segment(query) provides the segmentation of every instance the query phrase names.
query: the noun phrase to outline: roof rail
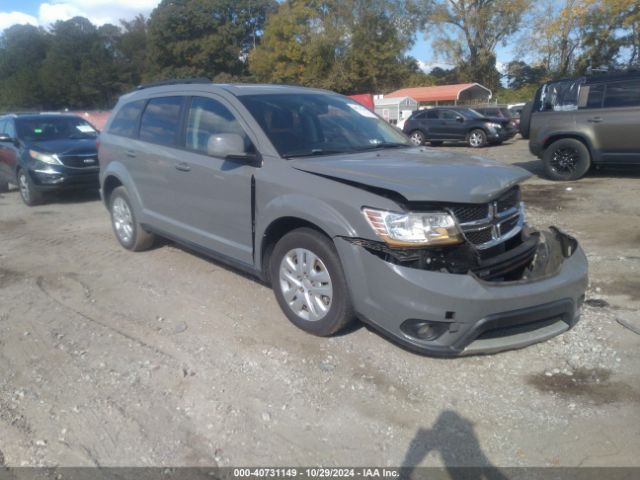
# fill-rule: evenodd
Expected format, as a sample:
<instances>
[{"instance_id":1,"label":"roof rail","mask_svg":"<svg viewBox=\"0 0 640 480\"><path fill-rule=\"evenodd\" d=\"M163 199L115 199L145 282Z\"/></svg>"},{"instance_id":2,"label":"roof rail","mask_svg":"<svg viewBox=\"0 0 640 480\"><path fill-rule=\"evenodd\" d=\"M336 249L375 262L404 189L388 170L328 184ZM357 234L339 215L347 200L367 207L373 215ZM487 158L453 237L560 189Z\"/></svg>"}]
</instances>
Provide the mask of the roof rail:
<instances>
[{"instance_id":1,"label":"roof rail","mask_svg":"<svg viewBox=\"0 0 640 480\"><path fill-rule=\"evenodd\" d=\"M194 78L172 79L159 81L146 84L142 84L136 87L136 90L141 90L147 88L162 86L181 84L210 84L213 82L211 80L205 77L196 77Z\"/></svg>"}]
</instances>

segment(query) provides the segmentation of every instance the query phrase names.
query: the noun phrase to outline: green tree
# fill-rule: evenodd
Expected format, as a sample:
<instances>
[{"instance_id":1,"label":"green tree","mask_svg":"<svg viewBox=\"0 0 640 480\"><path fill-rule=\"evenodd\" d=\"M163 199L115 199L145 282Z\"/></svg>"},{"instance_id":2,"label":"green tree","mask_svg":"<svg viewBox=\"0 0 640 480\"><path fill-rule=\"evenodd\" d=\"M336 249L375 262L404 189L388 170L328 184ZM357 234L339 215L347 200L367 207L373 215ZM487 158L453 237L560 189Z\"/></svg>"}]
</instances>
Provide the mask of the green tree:
<instances>
[{"instance_id":1,"label":"green tree","mask_svg":"<svg viewBox=\"0 0 640 480\"><path fill-rule=\"evenodd\" d=\"M122 84L128 87L136 86L142 83L143 76L146 68L147 48L147 21L143 15L138 15L131 21L121 20L121 30L115 40L114 50L114 59L119 73L119 77Z\"/></svg>"},{"instance_id":2,"label":"green tree","mask_svg":"<svg viewBox=\"0 0 640 480\"><path fill-rule=\"evenodd\" d=\"M546 69L541 65L535 66L531 66L525 62L520 60L515 60L507 63L506 72L507 83L510 89L518 89L531 84L537 85L544 81L544 80L547 75Z\"/></svg>"},{"instance_id":3,"label":"green tree","mask_svg":"<svg viewBox=\"0 0 640 480\"><path fill-rule=\"evenodd\" d=\"M499 44L504 42L518 30L522 16L529 6L529 0L424 0L425 9L429 12L426 25L437 27L438 35L433 47L443 52L445 57L457 65L460 80L480 83L492 89L498 88L500 76L496 68L496 49Z\"/></svg>"},{"instance_id":4,"label":"green tree","mask_svg":"<svg viewBox=\"0 0 640 480\"><path fill-rule=\"evenodd\" d=\"M57 21L51 29L49 47L40 72L40 79L45 97L44 108L53 109L68 108L72 109L81 108L107 107L112 104L120 89L117 79L112 53L109 46L114 33L113 28L104 27L99 30L87 19L82 17L75 17L67 21Z\"/></svg>"},{"instance_id":5,"label":"green tree","mask_svg":"<svg viewBox=\"0 0 640 480\"><path fill-rule=\"evenodd\" d=\"M259 43L267 14L275 8L276 4L275 0L163 0L149 17L147 43L148 48L147 67L145 77L151 79L207 76L214 78L219 75L239 77L247 73L246 60L249 50Z\"/></svg>"},{"instance_id":6,"label":"green tree","mask_svg":"<svg viewBox=\"0 0 640 480\"><path fill-rule=\"evenodd\" d=\"M420 75L414 60L406 56L407 49L411 46L418 18L415 14L415 3L411 1L389 0L309 0L287 0L280 5L278 11L268 19L262 44L250 53L250 68L253 75L261 81L299 84L330 89L345 93L388 91L397 88L407 81L415 82Z\"/></svg>"},{"instance_id":7,"label":"green tree","mask_svg":"<svg viewBox=\"0 0 640 480\"><path fill-rule=\"evenodd\" d=\"M49 38L44 30L28 25L15 25L6 29L0 37L0 109L35 109L40 108L44 101L43 87L38 73L46 56Z\"/></svg>"}]
</instances>

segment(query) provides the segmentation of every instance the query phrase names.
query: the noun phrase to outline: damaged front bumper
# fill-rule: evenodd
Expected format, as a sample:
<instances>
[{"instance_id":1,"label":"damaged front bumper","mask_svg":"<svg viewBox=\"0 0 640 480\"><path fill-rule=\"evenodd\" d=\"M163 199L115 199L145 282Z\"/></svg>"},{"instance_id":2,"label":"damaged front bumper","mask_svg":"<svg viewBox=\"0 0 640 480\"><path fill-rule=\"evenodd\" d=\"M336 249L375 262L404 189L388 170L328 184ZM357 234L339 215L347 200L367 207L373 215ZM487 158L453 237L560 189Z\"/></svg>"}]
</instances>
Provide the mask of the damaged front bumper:
<instances>
[{"instance_id":1,"label":"damaged front bumper","mask_svg":"<svg viewBox=\"0 0 640 480\"><path fill-rule=\"evenodd\" d=\"M448 356L493 352L522 347L547 339L571 328L577 320L587 285L587 260L576 240L553 227L548 231L540 233L526 228L519 244L505 252L483 259L471 248L389 252L378 243L361 239L339 238L336 242L348 279L356 310L362 319L410 348L425 353Z\"/></svg>"}]
</instances>

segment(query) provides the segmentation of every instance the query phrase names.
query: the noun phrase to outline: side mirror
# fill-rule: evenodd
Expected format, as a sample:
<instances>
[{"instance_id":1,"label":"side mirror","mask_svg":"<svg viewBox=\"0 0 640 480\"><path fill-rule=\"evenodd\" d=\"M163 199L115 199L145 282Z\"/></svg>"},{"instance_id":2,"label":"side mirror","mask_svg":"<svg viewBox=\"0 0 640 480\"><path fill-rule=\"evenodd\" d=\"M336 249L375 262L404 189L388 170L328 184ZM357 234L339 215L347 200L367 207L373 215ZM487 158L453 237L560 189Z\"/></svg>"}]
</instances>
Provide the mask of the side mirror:
<instances>
[{"instance_id":1,"label":"side mirror","mask_svg":"<svg viewBox=\"0 0 640 480\"><path fill-rule=\"evenodd\" d=\"M5 143L12 143L16 140L15 139L8 135L3 133L4 134L0 134L0 142Z\"/></svg>"},{"instance_id":2,"label":"side mirror","mask_svg":"<svg viewBox=\"0 0 640 480\"><path fill-rule=\"evenodd\" d=\"M242 158L248 155L245 149L244 139L240 135L231 133L226 133L224 134L215 134L210 136L207 145L207 153L212 156L223 157L223 158L232 157Z\"/></svg>"},{"instance_id":3,"label":"side mirror","mask_svg":"<svg viewBox=\"0 0 640 480\"><path fill-rule=\"evenodd\" d=\"M458 116L457 118L456 116L456 121L460 123L464 123L464 118L462 116Z\"/></svg>"}]
</instances>

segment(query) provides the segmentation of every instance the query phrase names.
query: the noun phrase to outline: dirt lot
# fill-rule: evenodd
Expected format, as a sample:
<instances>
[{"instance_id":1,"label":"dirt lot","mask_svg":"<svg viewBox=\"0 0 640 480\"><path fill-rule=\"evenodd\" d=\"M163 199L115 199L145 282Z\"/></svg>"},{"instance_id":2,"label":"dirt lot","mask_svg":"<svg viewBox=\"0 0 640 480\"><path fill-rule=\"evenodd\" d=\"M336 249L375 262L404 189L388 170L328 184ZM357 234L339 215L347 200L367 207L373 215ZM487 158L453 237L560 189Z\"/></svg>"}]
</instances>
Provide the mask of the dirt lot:
<instances>
[{"instance_id":1,"label":"dirt lot","mask_svg":"<svg viewBox=\"0 0 640 480\"><path fill-rule=\"evenodd\" d=\"M600 172L573 184L552 183L534 176L524 187L529 223L540 226L557 224L580 239L590 259L591 283L582 320L573 330L544 344L491 356L444 360L409 353L364 327L327 340L306 335L288 323L267 287L230 269L167 243L149 252L136 254L122 250L112 235L106 211L95 195L59 197L36 209L23 206L16 191L0 196L0 464L12 465L365 465L484 465L511 466L640 465L640 336L618 324L617 317L640 325L640 174L636 172ZM538 172L538 162L528 154L525 140L484 150L482 154ZM465 147L443 147L466 153Z\"/></svg>"}]
</instances>

